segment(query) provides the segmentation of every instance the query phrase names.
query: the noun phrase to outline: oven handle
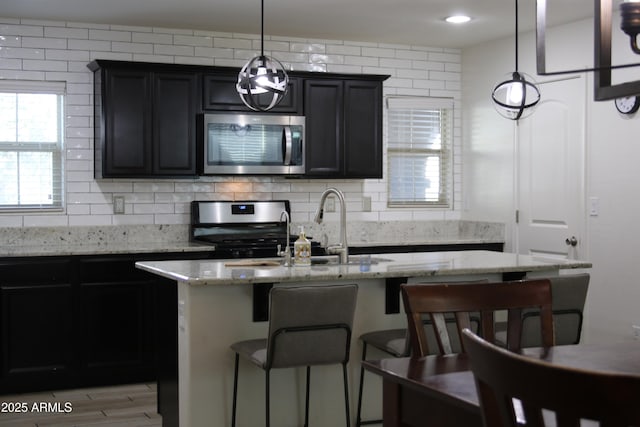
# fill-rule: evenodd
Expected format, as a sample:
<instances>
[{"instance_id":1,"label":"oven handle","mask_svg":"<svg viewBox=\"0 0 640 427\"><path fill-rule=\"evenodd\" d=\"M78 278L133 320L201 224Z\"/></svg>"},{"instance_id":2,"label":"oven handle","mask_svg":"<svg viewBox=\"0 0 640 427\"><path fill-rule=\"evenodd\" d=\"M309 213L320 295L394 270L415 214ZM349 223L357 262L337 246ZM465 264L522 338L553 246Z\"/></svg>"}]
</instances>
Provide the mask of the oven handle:
<instances>
[{"instance_id":1,"label":"oven handle","mask_svg":"<svg viewBox=\"0 0 640 427\"><path fill-rule=\"evenodd\" d=\"M291 164L292 146L292 134L290 126L284 126L283 131L283 136L282 140L284 164L287 166Z\"/></svg>"}]
</instances>

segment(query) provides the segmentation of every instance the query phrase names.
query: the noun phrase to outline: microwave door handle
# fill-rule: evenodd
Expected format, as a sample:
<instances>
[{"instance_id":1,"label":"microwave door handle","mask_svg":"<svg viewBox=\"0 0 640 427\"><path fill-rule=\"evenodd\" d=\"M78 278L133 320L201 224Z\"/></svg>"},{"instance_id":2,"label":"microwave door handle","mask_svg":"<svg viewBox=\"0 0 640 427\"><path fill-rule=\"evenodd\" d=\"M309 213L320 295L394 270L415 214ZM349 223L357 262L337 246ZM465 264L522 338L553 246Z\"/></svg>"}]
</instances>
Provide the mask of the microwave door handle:
<instances>
[{"instance_id":1,"label":"microwave door handle","mask_svg":"<svg viewBox=\"0 0 640 427\"><path fill-rule=\"evenodd\" d=\"M283 150L284 165L288 166L291 164L292 146L292 134L291 129L288 125L283 128L283 146L284 152Z\"/></svg>"}]
</instances>

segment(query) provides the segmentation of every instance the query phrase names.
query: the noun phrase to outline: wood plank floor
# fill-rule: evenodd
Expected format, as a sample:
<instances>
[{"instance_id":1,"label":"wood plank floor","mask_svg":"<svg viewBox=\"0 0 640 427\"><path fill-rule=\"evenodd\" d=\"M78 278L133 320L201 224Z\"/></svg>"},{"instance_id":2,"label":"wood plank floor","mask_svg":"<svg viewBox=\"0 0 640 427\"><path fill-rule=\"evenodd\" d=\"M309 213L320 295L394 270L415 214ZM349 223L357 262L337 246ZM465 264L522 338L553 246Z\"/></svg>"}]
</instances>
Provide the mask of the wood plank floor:
<instances>
[{"instance_id":1,"label":"wood plank floor","mask_svg":"<svg viewBox=\"0 0 640 427\"><path fill-rule=\"evenodd\" d=\"M161 416L157 413L156 398L156 383L151 384L139 384L38 393L0 396L0 427L135 427L162 426ZM15 411L25 409L20 414Z\"/></svg>"}]
</instances>

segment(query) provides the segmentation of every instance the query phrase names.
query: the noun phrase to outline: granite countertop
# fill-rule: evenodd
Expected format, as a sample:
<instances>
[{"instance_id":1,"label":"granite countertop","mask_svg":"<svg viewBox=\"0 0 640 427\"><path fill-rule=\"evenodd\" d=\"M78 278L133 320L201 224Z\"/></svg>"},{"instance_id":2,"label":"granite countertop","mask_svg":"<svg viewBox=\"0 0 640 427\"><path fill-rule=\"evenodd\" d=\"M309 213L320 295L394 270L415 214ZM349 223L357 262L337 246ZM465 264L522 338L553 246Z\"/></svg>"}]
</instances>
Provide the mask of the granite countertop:
<instances>
[{"instance_id":1,"label":"granite countertop","mask_svg":"<svg viewBox=\"0 0 640 427\"><path fill-rule=\"evenodd\" d=\"M371 256L372 263L368 265L358 263L343 265L322 264L318 265L285 267L278 264L279 259L245 260L248 264L252 261L275 265L238 265L238 260L207 260L136 262L137 268L192 285L219 285L265 283L279 283L309 281L323 281L361 279L381 279L393 277L412 277L485 274L519 272L551 271L565 269L591 268L591 263L583 261L569 261L545 259L524 255L487 251L453 251L449 252L423 252L417 253L383 254ZM363 255L355 255L354 259L359 260Z\"/></svg>"},{"instance_id":2,"label":"granite countertop","mask_svg":"<svg viewBox=\"0 0 640 427\"><path fill-rule=\"evenodd\" d=\"M32 245L16 246L4 246L0 247L0 257L24 257L47 256L94 255L131 254L148 253L195 252L214 251L213 246L187 242L179 242L168 244L165 242L138 242L134 243L128 242L104 242L106 243L72 244L49 244L41 246Z\"/></svg>"}]
</instances>

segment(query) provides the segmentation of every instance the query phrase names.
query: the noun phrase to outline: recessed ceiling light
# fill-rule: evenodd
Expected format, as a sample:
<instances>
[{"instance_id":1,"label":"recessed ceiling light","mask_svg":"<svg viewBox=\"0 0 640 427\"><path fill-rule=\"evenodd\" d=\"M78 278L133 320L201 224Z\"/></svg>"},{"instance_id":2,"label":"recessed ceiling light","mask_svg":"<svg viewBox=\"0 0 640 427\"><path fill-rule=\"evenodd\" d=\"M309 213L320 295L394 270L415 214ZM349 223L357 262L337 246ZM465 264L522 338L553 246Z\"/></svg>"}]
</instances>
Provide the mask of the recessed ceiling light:
<instances>
[{"instance_id":1,"label":"recessed ceiling light","mask_svg":"<svg viewBox=\"0 0 640 427\"><path fill-rule=\"evenodd\" d=\"M472 19L468 16L464 15L454 15L446 18L445 19L446 22L450 23L459 24L468 22Z\"/></svg>"}]
</instances>

